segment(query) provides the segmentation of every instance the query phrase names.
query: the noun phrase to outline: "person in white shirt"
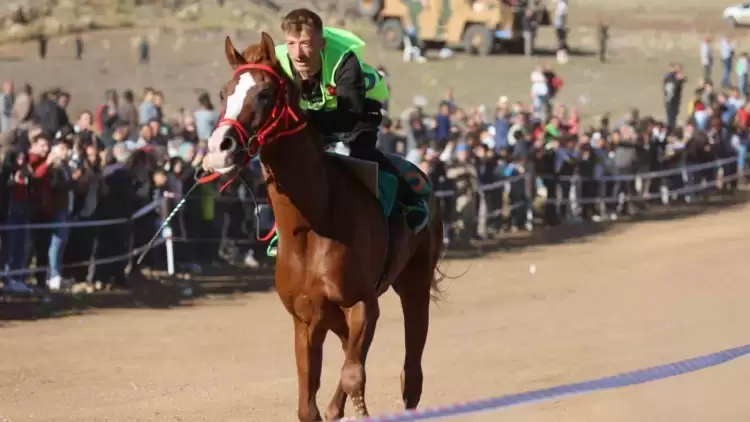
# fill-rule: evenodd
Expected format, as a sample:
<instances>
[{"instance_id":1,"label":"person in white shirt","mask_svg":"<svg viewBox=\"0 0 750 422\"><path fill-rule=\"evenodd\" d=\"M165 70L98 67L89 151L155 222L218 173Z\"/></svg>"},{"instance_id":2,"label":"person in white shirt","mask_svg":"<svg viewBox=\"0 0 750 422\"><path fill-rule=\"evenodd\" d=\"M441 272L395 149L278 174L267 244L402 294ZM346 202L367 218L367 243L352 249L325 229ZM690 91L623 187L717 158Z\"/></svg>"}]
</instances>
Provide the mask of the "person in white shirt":
<instances>
[{"instance_id":1,"label":"person in white shirt","mask_svg":"<svg viewBox=\"0 0 750 422\"><path fill-rule=\"evenodd\" d=\"M545 120L546 120L546 112L549 99L549 87L541 65L538 65L530 75L531 87L531 95L533 102L535 114Z\"/></svg>"}]
</instances>

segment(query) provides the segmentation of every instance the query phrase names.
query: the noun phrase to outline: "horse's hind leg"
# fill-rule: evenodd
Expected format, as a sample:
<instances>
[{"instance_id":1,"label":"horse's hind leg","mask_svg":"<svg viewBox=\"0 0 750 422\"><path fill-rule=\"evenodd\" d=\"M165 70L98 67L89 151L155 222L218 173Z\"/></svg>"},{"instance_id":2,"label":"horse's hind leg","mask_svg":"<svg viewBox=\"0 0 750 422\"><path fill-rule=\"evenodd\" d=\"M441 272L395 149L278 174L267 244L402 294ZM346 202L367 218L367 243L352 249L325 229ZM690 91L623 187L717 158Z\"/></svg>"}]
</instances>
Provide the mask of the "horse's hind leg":
<instances>
[{"instance_id":1,"label":"horse's hind leg","mask_svg":"<svg viewBox=\"0 0 750 422\"><path fill-rule=\"evenodd\" d=\"M420 401L423 386L422 357L427 338L429 320L430 292L433 274L433 269L424 265L418 265L414 257L412 260L398 277L393 286L400 298L403 310L405 334L405 358L401 376L401 383L402 397L406 409L415 409Z\"/></svg>"},{"instance_id":2,"label":"horse's hind leg","mask_svg":"<svg viewBox=\"0 0 750 422\"><path fill-rule=\"evenodd\" d=\"M347 351L349 335L349 330L346 322L346 318L343 311L337 307L328 312L329 328L338 336L342 343L344 354ZM343 418L347 396L346 392L344 392L341 380L340 380L333 397L325 412L325 421L331 421Z\"/></svg>"},{"instance_id":3,"label":"horse's hind leg","mask_svg":"<svg viewBox=\"0 0 750 422\"><path fill-rule=\"evenodd\" d=\"M365 365L366 357L374 335L376 323L379 316L379 307L376 296L357 303L346 311L349 333L345 362L342 369L341 384L343 391L350 396L355 407L357 417L369 416L365 401L365 388L366 380Z\"/></svg>"},{"instance_id":4,"label":"horse's hind leg","mask_svg":"<svg viewBox=\"0 0 750 422\"><path fill-rule=\"evenodd\" d=\"M323 345L327 331L318 318L306 323L295 317L294 321L295 335L295 351L298 374L298 417L300 422L313 422L322 420L316 401L316 395L319 389L322 366L322 359Z\"/></svg>"}]
</instances>

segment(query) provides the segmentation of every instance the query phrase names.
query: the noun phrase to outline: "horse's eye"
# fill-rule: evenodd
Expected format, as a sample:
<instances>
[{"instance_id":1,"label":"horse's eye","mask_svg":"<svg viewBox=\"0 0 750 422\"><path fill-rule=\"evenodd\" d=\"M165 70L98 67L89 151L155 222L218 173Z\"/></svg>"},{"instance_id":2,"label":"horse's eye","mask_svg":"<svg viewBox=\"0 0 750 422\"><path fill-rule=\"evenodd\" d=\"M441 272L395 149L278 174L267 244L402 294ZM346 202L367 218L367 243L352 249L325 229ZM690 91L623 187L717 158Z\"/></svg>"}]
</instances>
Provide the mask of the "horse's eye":
<instances>
[{"instance_id":1,"label":"horse's eye","mask_svg":"<svg viewBox=\"0 0 750 422\"><path fill-rule=\"evenodd\" d=\"M257 94L256 98L260 101L268 101L272 99L273 98L273 94L272 90L268 89L264 89Z\"/></svg>"}]
</instances>

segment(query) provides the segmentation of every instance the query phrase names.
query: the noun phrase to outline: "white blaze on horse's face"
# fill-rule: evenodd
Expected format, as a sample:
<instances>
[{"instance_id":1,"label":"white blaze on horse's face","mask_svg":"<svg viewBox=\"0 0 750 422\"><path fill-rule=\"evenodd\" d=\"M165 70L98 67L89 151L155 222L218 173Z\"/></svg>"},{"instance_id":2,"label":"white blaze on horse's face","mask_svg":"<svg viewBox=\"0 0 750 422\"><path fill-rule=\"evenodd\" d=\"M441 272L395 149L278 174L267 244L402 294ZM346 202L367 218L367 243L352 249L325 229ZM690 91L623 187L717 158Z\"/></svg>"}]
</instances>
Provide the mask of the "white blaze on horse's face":
<instances>
[{"instance_id":1,"label":"white blaze on horse's face","mask_svg":"<svg viewBox=\"0 0 750 422\"><path fill-rule=\"evenodd\" d=\"M241 74L233 92L227 99L227 105L225 113L225 118L236 119L241 112L248 93L256 84L249 72Z\"/></svg>"},{"instance_id":2,"label":"white blaze on horse's face","mask_svg":"<svg viewBox=\"0 0 750 422\"><path fill-rule=\"evenodd\" d=\"M212 133L208 141L208 151L203 161L203 168L207 171L214 171L220 173L227 173L234 169L234 156L232 153L238 146L239 139L227 136L227 132L232 129L230 125L219 125ZM226 109L223 117L227 119L237 120L243 109L248 92L257 84L249 72L241 74L232 94L228 96ZM232 139L232 146L227 146L224 142L228 139Z\"/></svg>"}]
</instances>

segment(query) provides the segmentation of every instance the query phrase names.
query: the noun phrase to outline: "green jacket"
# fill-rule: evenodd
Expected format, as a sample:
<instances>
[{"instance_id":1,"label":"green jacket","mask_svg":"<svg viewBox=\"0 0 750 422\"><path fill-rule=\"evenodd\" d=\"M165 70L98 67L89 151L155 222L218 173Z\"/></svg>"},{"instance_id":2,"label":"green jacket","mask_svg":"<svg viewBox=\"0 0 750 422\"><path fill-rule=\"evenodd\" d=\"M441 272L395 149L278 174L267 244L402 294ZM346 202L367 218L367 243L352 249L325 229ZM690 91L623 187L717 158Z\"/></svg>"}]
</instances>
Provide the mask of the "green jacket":
<instances>
[{"instance_id":1,"label":"green jacket","mask_svg":"<svg viewBox=\"0 0 750 422\"><path fill-rule=\"evenodd\" d=\"M365 77L366 93L366 98L381 102L387 101L390 97L388 87L383 77L372 67L362 62L361 51L365 44L361 39L351 32L342 29L326 27L323 32L326 42L325 49L321 52L322 60L320 88L322 93L320 101L312 102L300 99L300 107L306 110L329 110L336 109L337 103L335 92L329 92L328 87L335 87L335 74L344 56L349 52L353 52L359 60ZM282 44L275 47L276 56L287 75L293 78L293 70L286 45Z\"/></svg>"}]
</instances>

